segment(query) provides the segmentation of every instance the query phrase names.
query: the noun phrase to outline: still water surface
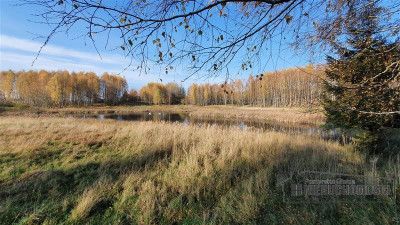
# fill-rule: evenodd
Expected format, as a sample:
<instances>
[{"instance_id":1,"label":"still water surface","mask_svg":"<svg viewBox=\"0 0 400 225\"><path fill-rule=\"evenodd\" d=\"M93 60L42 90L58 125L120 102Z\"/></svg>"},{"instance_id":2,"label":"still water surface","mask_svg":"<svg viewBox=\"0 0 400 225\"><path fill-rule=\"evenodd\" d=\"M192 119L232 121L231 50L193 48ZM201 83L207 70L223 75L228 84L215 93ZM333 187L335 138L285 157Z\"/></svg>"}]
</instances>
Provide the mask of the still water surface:
<instances>
[{"instance_id":1,"label":"still water surface","mask_svg":"<svg viewBox=\"0 0 400 225\"><path fill-rule=\"evenodd\" d=\"M316 124L310 123L305 124L285 122L267 121L263 121L247 119L215 118L195 118L186 113L177 113L155 112L136 112L138 113L120 114L116 113L110 114L87 114L75 115L76 117L85 118L107 119L111 119L123 121L159 121L176 122L186 124L192 124L200 126L215 125L226 127L235 127L241 130L256 129L260 129L264 131L275 131L293 135L306 134L318 135L326 139L338 140L343 138L341 134L334 130L328 130L323 128Z\"/></svg>"}]
</instances>

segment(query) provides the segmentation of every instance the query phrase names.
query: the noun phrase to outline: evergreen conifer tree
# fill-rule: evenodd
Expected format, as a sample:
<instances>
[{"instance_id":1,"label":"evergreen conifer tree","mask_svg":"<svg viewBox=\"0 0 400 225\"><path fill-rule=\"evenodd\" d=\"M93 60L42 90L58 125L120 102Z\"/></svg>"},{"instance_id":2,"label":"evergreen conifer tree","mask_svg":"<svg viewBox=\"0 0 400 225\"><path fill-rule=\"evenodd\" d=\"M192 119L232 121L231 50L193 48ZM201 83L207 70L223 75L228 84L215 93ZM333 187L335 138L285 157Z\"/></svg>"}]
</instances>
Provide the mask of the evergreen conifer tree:
<instances>
[{"instance_id":1,"label":"evergreen conifer tree","mask_svg":"<svg viewBox=\"0 0 400 225\"><path fill-rule=\"evenodd\" d=\"M325 86L327 93L324 97L324 106L327 118L327 123L343 127L358 127L368 132L364 139L376 148L380 135L381 130L386 127L395 128L400 128L400 114L392 112L400 111L399 72L400 74L400 46L398 40L388 40L382 37L379 22L379 15L382 9L371 3L362 10L349 10L351 20L345 29L348 39L341 44L339 40L331 43L338 58L328 57L328 67L326 71L327 80L325 82Z\"/></svg>"}]
</instances>

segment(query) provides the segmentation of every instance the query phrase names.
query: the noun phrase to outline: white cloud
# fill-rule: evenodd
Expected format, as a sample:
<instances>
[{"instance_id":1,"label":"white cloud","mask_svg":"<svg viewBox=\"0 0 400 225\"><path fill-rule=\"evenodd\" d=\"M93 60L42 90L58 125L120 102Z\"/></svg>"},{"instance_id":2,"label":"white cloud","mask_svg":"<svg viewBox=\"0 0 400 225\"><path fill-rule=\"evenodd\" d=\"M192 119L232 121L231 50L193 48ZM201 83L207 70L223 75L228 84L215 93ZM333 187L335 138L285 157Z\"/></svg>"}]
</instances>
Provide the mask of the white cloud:
<instances>
[{"instance_id":1,"label":"white cloud","mask_svg":"<svg viewBox=\"0 0 400 225\"><path fill-rule=\"evenodd\" d=\"M2 51L0 55L1 63L0 61L1 69L2 70L8 69L19 70L23 69L27 70L34 69L38 70L42 69L51 70L62 70L64 69L78 71L93 71L97 73L105 72L105 71L95 65L87 64L74 63L58 59L53 59L50 57L44 56L39 58L37 62L31 67L32 57L36 57L32 54L15 53L7 51Z\"/></svg>"},{"instance_id":2,"label":"white cloud","mask_svg":"<svg viewBox=\"0 0 400 225\"><path fill-rule=\"evenodd\" d=\"M102 59L101 60L98 54L79 51L49 44L44 47L41 53L43 55L47 55L63 57L70 57L76 59L87 61L114 64L121 65L126 63L127 59L121 55L113 54L106 54L102 55ZM37 54L39 50L43 43L35 41L22 39L1 34L0 35L0 48L4 49L5 48L13 49L23 51L29 52Z\"/></svg>"},{"instance_id":3,"label":"white cloud","mask_svg":"<svg viewBox=\"0 0 400 225\"><path fill-rule=\"evenodd\" d=\"M132 71L132 68L123 72L130 60L121 55L113 54L102 54L103 60L101 60L97 54L93 53L85 52L54 45L49 45L44 48L42 53L32 67L31 65L42 43L35 41L18 38L0 34L0 70L41 70L39 69L54 70L83 71L91 71L100 75L105 72L119 74L127 79L129 87L133 87L137 89L145 85L149 82L161 82L160 77L164 83L176 81L178 84L184 77L182 70L174 70L175 76L171 73L166 75L161 67L156 65L152 66L151 71L146 74L141 74L139 77L139 72ZM182 84L187 88L195 79L194 76Z\"/></svg>"}]
</instances>

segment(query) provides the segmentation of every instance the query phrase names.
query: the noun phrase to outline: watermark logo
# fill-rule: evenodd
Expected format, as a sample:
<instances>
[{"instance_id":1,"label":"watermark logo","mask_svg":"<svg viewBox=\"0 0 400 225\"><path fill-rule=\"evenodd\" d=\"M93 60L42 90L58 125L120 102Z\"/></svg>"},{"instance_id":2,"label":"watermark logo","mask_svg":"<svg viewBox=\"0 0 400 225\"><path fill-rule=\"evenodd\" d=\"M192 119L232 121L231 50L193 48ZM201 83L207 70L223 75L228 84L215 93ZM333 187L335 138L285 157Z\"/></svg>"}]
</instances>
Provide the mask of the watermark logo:
<instances>
[{"instance_id":1,"label":"watermark logo","mask_svg":"<svg viewBox=\"0 0 400 225\"><path fill-rule=\"evenodd\" d=\"M283 194L283 201L300 202L312 202L314 203L332 201L339 202L378 202L382 201L382 197L395 199L395 178L391 179L391 178L372 176L356 175L330 172L316 171L300 171L302 172L292 173L288 178L280 180L276 185L280 186Z\"/></svg>"}]
</instances>

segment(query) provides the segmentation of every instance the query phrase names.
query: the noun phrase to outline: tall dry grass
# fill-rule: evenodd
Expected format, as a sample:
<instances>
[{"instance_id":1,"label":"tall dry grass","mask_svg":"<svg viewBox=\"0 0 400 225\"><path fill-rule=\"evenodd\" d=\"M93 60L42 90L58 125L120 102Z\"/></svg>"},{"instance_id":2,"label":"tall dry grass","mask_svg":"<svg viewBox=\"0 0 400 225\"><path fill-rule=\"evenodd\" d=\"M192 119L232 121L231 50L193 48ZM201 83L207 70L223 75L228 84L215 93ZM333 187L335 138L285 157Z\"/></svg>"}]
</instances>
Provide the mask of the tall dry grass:
<instances>
[{"instance_id":1,"label":"tall dry grass","mask_svg":"<svg viewBox=\"0 0 400 225\"><path fill-rule=\"evenodd\" d=\"M209 223L293 223L298 224L334 221L337 217L332 210L336 211L344 221L357 217L357 213L368 209L362 208L357 211L339 206L333 209L324 207L325 212L317 213L321 206L304 207L283 204L275 186L276 179L292 171L307 169L312 170L326 170L359 174L370 170L368 162L350 146L345 146L310 135L292 136L274 132L249 131L215 126L202 127L158 122L126 122L82 119L1 117L0 122L0 197L4 203L0 208L0 221L6 222L17 221L24 223L130 223L134 224ZM396 214L389 210L382 215L389 220ZM373 217L365 217L363 221L373 223L377 219Z\"/></svg>"}]
</instances>

